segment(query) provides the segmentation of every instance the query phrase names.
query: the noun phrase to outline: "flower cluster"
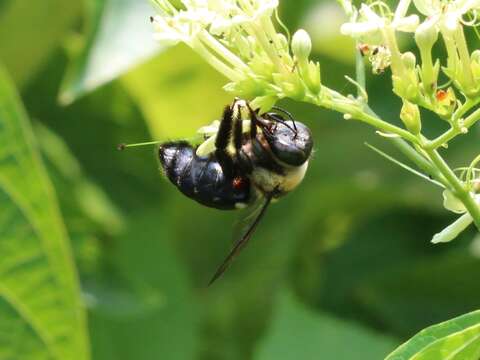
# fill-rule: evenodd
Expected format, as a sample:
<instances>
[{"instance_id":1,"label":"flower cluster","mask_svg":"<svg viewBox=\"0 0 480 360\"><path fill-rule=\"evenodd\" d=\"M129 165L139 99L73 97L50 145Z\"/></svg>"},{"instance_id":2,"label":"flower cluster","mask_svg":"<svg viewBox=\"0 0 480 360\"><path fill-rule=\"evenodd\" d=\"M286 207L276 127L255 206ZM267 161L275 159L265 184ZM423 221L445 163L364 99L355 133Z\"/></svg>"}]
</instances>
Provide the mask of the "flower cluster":
<instances>
[{"instance_id":1,"label":"flower cluster","mask_svg":"<svg viewBox=\"0 0 480 360\"><path fill-rule=\"evenodd\" d=\"M278 0L263 0L259 1L245 0L183 0L183 9L177 9L167 0L153 0L160 14L152 18L157 40L166 43L184 42L191 47L213 66L232 81L224 88L242 98L254 99L253 106L265 111L270 109L279 98L288 97L302 99L307 89L317 93L320 89L320 71L319 64L310 62L308 58L311 50L311 40L305 31L296 32L291 42L284 34L276 32L273 19L278 7Z\"/></svg>"},{"instance_id":2,"label":"flower cluster","mask_svg":"<svg viewBox=\"0 0 480 360\"><path fill-rule=\"evenodd\" d=\"M459 92L467 98L476 98L480 93L479 51L469 53L464 31L465 21L463 16L476 13L480 8L480 0L455 0L451 1L433 0L413 0L418 14L407 15L411 0L401 0L393 13L385 3L377 1L372 5L362 4L359 10L353 14L351 21L343 25L341 29L342 33L356 38L363 48L381 49L388 54L388 63L383 62L383 67L391 65L393 88L395 93L406 101L433 111L448 122L458 105L453 87L441 91L438 82L441 65L444 73ZM420 53L421 65L412 52L400 52L395 32L412 33ZM439 59L432 59L432 49L440 37L440 33L448 55L445 64L440 64ZM374 72L378 72L378 57L371 56ZM420 21L420 16L425 16L423 22Z\"/></svg>"},{"instance_id":3,"label":"flower cluster","mask_svg":"<svg viewBox=\"0 0 480 360\"><path fill-rule=\"evenodd\" d=\"M434 237L433 242L449 242L472 222L480 229L480 171L475 167L480 161L480 155L460 175L450 168L440 153L452 139L466 133L480 118L480 50L470 51L464 31L470 27L477 27L480 0L399 0L393 11L383 0L366 1L358 8L349 0L337 0L350 20L341 27L341 32L356 39L360 56L357 56L356 80L346 77L357 89L357 96L343 95L321 83L319 63L310 60L311 42L309 35L303 30L298 30L291 39L288 32L278 18L278 0L181 0L182 8L175 8L169 0L153 0L159 14L152 19L157 39L164 43L184 42L231 81L224 88L236 96L250 100L251 105L263 112L267 111L281 98L288 97L343 113L345 119L359 120L376 128L379 134L389 139L420 169L428 174L428 179L444 188L445 209L463 214L459 219ZM382 119L370 108L363 70L365 57L370 61L375 75L391 71L392 91L404 102L398 114L404 125L400 127ZM450 128L438 137L429 140L423 133L420 107L431 112L449 123ZM403 51L397 38L399 32L410 35L418 48L419 59L413 52ZM438 59L434 49L441 40L446 55ZM215 132L215 126L202 129L204 136ZM203 147L213 146L212 135ZM278 25L284 29L283 33L277 31Z\"/></svg>"}]
</instances>

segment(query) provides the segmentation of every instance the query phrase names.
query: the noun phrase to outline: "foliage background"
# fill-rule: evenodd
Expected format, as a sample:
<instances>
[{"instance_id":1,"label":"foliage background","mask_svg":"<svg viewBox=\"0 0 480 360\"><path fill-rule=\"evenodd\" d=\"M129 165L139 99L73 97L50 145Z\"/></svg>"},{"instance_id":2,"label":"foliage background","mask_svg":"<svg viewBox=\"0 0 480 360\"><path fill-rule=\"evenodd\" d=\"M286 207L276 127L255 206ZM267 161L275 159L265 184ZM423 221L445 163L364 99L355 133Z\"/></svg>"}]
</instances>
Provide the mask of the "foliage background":
<instances>
[{"instance_id":1,"label":"foliage background","mask_svg":"<svg viewBox=\"0 0 480 360\"><path fill-rule=\"evenodd\" d=\"M117 143L191 137L199 126L212 122L231 99L220 89L225 80L192 52L183 46L162 50L149 39L148 15L154 12L136 0L42 1L0 0L0 60L13 79L33 125L34 134L55 189L80 276L83 297L88 309L88 323L93 359L380 359L422 328L478 308L480 240L472 230L450 245L431 245L429 240L454 218L442 209L440 191L385 161L363 145L366 141L394 153L370 128L313 107L287 101L280 104L312 128L316 144L308 175L300 188L271 208L251 243L224 278L209 289L205 285L231 245L232 231L238 214L207 209L180 195L159 173L154 151L148 147L116 152ZM355 91L342 75L353 73L353 44L337 33L343 16L334 1L282 0L281 15L291 30L304 27L312 33L316 55L322 63L322 81L342 91ZM389 81L387 75L368 78L371 106L387 118L398 118L399 100L389 96ZM458 165L475 154L478 132L476 128L470 136L457 140L449 151L451 163ZM434 119L428 119L430 128L441 131L445 125Z\"/></svg>"}]
</instances>

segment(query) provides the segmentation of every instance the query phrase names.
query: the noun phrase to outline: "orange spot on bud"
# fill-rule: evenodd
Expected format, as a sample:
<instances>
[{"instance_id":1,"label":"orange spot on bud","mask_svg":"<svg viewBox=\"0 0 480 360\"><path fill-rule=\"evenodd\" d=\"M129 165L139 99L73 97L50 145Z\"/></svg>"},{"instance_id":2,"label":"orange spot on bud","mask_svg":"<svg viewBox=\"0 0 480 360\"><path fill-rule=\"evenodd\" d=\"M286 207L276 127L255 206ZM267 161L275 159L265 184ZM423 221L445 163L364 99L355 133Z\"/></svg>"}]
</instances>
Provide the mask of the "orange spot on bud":
<instances>
[{"instance_id":1,"label":"orange spot on bud","mask_svg":"<svg viewBox=\"0 0 480 360\"><path fill-rule=\"evenodd\" d=\"M370 48L368 44L359 44L358 47L359 50L362 55L363 56L367 55L370 51Z\"/></svg>"},{"instance_id":2,"label":"orange spot on bud","mask_svg":"<svg viewBox=\"0 0 480 360\"><path fill-rule=\"evenodd\" d=\"M438 90L436 94L436 99L439 101L444 101L447 97L448 94L447 91L443 90Z\"/></svg>"}]
</instances>

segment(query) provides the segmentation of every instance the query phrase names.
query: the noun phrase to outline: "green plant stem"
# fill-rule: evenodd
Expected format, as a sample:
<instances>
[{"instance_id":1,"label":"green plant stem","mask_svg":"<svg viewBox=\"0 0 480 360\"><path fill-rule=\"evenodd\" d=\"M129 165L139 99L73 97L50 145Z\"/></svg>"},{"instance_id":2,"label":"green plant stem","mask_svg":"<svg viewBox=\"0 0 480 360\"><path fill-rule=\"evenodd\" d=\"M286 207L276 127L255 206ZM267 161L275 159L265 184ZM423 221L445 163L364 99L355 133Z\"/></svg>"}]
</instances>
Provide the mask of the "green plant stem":
<instances>
[{"instance_id":1,"label":"green plant stem","mask_svg":"<svg viewBox=\"0 0 480 360\"><path fill-rule=\"evenodd\" d=\"M342 96L339 98L339 94L323 86L321 92L328 93L329 97L325 97L320 95L314 96L307 96L304 101L323 107L340 112L344 114L350 115L352 119L356 119L369 124L384 132L397 135L415 144L420 144L419 139L408 131L397 126L389 123L381 119L374 115L369 114L365 109L362 109L362 104L358 102Z\"/></svg>"},{"instance_id":2,"label":"green plant stem","mask_svg":"<svg viewBox=\"0 0 480 360\"><path fill-rule=\"evenodd\" d=\"M424 149L440 173L443 175L450 185L451 189L455 194L458 199L462 202L472 217L476 226L480 231L480 208L473 198L470 195L467 188L464 185L458 178L441 156L436 149Z\"/></svg>"},{"instance_id":3,"label":"green plant stem","mask_svg":"<svg viewBox=\"0 0 480 360\"><path fill-rule=\"evenodd\" d=\"M454 114L451 121L452 128L431 142L421 136L417 136L403 129L382 120L371 110L367 103L368 99L364 99L362 92L366 87L364 63L360 53L356 49L356 82L359 87L356 100L346 97L326 87L322 87L320 94L307 94L306 101L343 113L355 119L368 123L376 128L400 136L391 138L392 142L401 152L421 169L452 191L463 204L473 219L476 226L480 231L480 208L470 194L468 189L455 174L436 149L461 133L464 128L468 128L480 119L480 109L476 110L465 119L463 123L459 124L461 117L480 101L468 99ZM402 63L397 63L397 70L402 70ZM405 140L410 141L414 146L409 145ZM396 41L393 36L392 42Z\"/></svg>"},{"instance_id":4,"label":"green plant stem","mask_svg":"<svg viewBox=\"0 0 480 360\"><path fill-rule=\"evenodd\" d=\"M444 177L435 167L430 161L423 156L414 148L401 138L392 138L391 140L393 145L397 147L408 159L418 166L418 168L425 172L447 187L448 183ZM366 94L366 85L365 66L363 57L358 49L358 42L355 50L356 60L356 81L359 87L357 94L357 97L365 102L365 108L373 117L379 118L377 114L369 107L367 103L368 99L362 99L364 97L360 88L364 89ZM406 0L401 4L405 7L402 11L407 9L410 1Z\"/></svg>"},{"instance_id":5,"label":"green plant stem","mask_svg":"<svg viewBox=\"0 0 480 360\"><path fill-rule=\"evenodd\" d=\"M365 67L364 60L362 55L358 48L359 42L357 41L355 49L356 67L356 81L359 86L366 92L366 86ZM362 98L363 96L361 89L358 89L357 94L358 98ZM366 101L369 99L363 99Z\"/></svg>"},{"instance_id":6,"label":"green plant stem","mask_svg":"<svg viewBox=\"0 0 480 360\"><path fill-rule=\"evenodd\" d=\"M462 133L462 128L458 126L454 125L447 131L443 134L433 140L429 141L425 144L425 149L436 149L441 146L447 143L458 135ZM480 118L480 109L478 109L472 113L465 119L462 127L468 129L477 122Z\"/></svg>"},{"instance_id":7,"label":"green plant stem","mask_svg":"<svg viewBox=\"0 0 480 360\"><path fill-rule=\"evenodd\" d=\"M398 148L407 158L417 165L419 169L423 170L429 176L430 176L448 188L449 186L448 182L442 174L438 170L431 161L421 154L421 149L420 151L409 144L402 138L391 138L392 144ZM378 117L369 106L368 111L373 115ZM420 147L419 144L415 146Z\"/></svg>"},{"instance_id":8,"label":"green plant stem","mask_svg":"<svg viewBox=\"0 0 480 360\"><path fill-rule=\"evenodd\" d=\"M470 195L468 190L451 169L435 148L425 146L431 142L416 136L403 129L382 120L371 111L367 105L362 106L362 104L358 102L343 96L323 86L320 95L314 96L311 94L306 97L305 101L343 113L351 115L352 118L368 123L376 128L399 136L401 138L392 138L395 145L410 159L418 166L455 193L457 197L464 205L472 217L476 226L480 231L480 208ZM464 126L472 126L480 117L480 108L465 120ZM414 144L420 150L417 150L406 143L405 139ZM424 158L420 153L422 151L430 158L431 162Z\"/></svg>"},{"instance_id":9,"label":"green plant stem","mask_svg":"<svg viewBox=\"0 0 480 360\"><path fill-rule=\"evenodd\" d=\"M394 146L396 146L400 151L403 154L410 160L417 165L419 169L423 170L426 174L438 181L446 187L449 187L449 184L447 180L429 160L424 157L404 140L400 138L392 138L391 140Z\"/></svg>"}]
</instances>

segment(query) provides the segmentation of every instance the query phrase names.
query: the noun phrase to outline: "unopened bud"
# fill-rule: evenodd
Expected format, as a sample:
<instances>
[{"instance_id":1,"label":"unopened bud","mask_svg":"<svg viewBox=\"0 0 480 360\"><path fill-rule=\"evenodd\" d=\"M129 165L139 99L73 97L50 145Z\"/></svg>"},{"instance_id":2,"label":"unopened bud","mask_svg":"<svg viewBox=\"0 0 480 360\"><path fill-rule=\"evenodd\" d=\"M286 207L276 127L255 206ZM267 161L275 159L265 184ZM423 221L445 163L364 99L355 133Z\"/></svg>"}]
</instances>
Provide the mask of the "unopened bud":
<instances>
[{"instance_id":1,"label":"unopened bud","mask_svg":"<svg viewBox=\"0 0 480 360\"><path fill-rule=\"evenodd\" d=\"M411 52L404 52L401 57L403 62L405 66L408 70L415 70L416 63L416 59L415 55Z\"/></svg>"},{"instance_id":2,"label":"unopened bud","mask_svg":"<svg viewBox=\"0 0 480 360\"><path fill-rule=\"evenodd\" d=\"M476 50L472 52L471 57L471 61L480 64L480 50Z\"/></svg>"},{"instance_id":3,"label":"unopened bud","mask_svg":"<svg viewBox=\"0 0 480 360\"><path fill-rule=\"evenodd\" d=\"M479 83L480 81L480 50L476 50L472 52L471 57L471 67L473 76L477 83Z\"/></svg>"},{"instance_id":4,"label":"unopened bud","mask_svg":"<svg viewBox=\"0 0 480 360\"><path fill-rule=\"evenodd\" d=\"M292 42L292 51L296 58L300 61L307 60L310 55L312 47L312 43L310 37L306 31L302 29L296 31L293 37Z\"/></svg>"},{"instance_id":5,"label":"unopened bud","mask_svg":"<svg viewBox=\"0 0 480 360\"><path fill-rule=\"evenodd\" d=\"M286 52L288 52L288 46L289 46L287 37L282 34L277 34L277 39L281 49Z\"/></svg>"},{"instance_id":6,"label":"unopened bud","mask_svg":"<svg viewBox=\"0 0 480 360\"><path fill-rule=\"evenodd\" d=\"M401 120L402 120L406 127L412 134L417 135L421 132L421 125L420 112L418 106L404 99L400 115Z\"/></svg>"},{"instance_id":7,"label":"unopened bud","mask_svg":"<svg viewBox=\"0 0 480 360\"><path fill-rule=\"evenodd\" d=\"M316 94L320 91L321 87L321 80L320 65L319 63L309 62L307 68L307 73L302 75L307 86L312 92Z\"/></svg>"}]
</instances>

